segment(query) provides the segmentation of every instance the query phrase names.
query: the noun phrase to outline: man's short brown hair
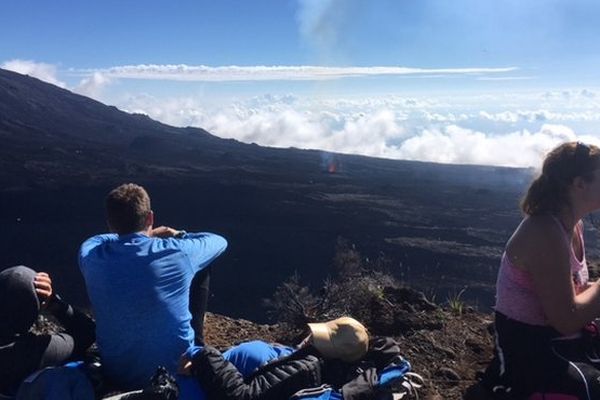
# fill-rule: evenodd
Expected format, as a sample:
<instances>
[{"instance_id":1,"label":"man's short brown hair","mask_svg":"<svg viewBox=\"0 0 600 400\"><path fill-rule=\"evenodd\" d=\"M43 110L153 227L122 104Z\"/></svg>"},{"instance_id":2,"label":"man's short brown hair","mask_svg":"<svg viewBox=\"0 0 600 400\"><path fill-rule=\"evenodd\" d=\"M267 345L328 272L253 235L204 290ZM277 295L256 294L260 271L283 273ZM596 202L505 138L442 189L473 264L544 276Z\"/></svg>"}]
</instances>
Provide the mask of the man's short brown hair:
<instances>
[{"instance_id":1,"label":"man's short brown hair","mask_svg":"<svg viewBox=\"0 0 600 400\"><path fill-rule=\"evenodd\" d=\"M106 207L108 223L111 229L118 234L125 234L137 232L145 229L146 225L147 217L151 211L150 199L145 189L137 184L130 183L119 186L111 191L106 198Z\"/></svg>"}]
</instances>

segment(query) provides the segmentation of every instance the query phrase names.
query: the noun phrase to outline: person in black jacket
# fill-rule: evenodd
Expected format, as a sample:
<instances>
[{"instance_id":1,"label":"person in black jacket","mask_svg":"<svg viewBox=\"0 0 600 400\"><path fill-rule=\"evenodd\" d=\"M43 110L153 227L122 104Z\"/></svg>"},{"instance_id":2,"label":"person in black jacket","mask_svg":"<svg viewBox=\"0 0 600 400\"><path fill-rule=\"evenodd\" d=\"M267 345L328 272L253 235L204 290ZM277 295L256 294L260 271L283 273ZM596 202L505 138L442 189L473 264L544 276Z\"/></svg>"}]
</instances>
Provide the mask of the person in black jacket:
<instances>
[{"instance_id":1,"label":"person in black jacket","mask_svg":"<svg viewBox=\"0 0 600 400\"><path fill-rule=\"evenodd\" d=\"M297 350L289 355L272 361L255 371L249 376L244 376L235 365L225 359L217 349L209 346L191 348L181 357L179 372L186 375L192 375L199 381L206 394L208 399L233 400L273 400L288 399L299 390L319 386L324 383L331 383L332 372L340 369L343 365L350 366L362 359L367 354L369 347L369 336L365 327L355 319L348 317L342 317L328 322L309 324L310 333Z\"/></svg>"},{"instance_id":2,"label":"person in black jacket","mask_svg":"<svg viewBox=\"0 0 600 400\"><path fill-rule=\"evenodd\" d=\"M3 270L0 274L0 394L15 394L21 381L36 370L49 366L59 365L75 357L80 357L95 342L95 324L91 317L80 311L75 309L65 302L53 291L51 278L47 273L35 271L25 266L17 266ZM41 311L51 314L64 326L66 332L53 334L36 334L29 332Z\"/></svg>"}]
</instances>

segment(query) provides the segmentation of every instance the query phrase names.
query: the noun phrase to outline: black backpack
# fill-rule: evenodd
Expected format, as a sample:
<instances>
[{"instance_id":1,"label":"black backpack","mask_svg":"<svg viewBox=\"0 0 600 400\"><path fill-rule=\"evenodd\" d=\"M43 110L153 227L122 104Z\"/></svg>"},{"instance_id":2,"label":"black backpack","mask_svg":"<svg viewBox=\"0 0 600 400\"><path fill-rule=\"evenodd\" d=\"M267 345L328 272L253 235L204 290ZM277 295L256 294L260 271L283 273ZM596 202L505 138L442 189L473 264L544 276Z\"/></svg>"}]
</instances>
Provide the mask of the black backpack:
<instances>
[{"instance_id":1,"label":"black backpack","mask_svg":"<svg viewBox=\"0 0 600 400\"><path fill-rule=\"evenodd\" d=\"M392 399L393 394L401 394L408 395L413 394L422 384L422 378L416 374L409 372L411 368L410 363L402 357L400 347L396 341L389 337L375 337L371 339L368 352L362 359L355 363L350 364L337 360L332 360L325 363L323 381L338 389L344 400Z\"/></svg>"}]
</instances>

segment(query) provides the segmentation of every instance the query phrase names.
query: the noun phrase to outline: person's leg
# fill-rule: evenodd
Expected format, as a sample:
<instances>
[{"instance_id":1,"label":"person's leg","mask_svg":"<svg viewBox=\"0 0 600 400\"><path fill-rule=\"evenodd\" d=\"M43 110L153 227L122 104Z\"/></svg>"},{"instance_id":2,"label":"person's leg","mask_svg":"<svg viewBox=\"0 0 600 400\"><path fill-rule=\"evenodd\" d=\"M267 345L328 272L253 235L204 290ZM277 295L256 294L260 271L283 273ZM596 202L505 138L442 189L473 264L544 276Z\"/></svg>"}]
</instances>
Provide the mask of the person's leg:
<instances>
[{"instance_id":1,"label":"person's leg","mask_svg":"<svg viewBox=\"0 0 600 400\"><path fill-rule=\"evenodd\" d=\"M483 375L481 383L490 395L527 399L532 393L543 392L548 382L567 375L569 368L568 361L557 357L552 348L551 328L529 325L509 318L500 313L496 313L495 320L495 341L494 358Z\"/></svg>"},{"instance_id":2,"label":"person's leg","mask_svg":"<svg viewBox=\"0 0 600 400\"><path fill-rule=\"evenodd\" d=\"M549 394L562 394L575 396L578 399L583 400L600 398L600 365L593 363L588 356L589 344L585 340L577 339L573 340L554 340L552 348L555 357L568 365L568 369L549 376L543 391L546 396Z\"/></svg>"},{"instance_id":3,"label":"person's leg","mask_svg":"<svg viewBox=\"0 0 600 400\"><path fill-rule=\"evenodd\" d=\"M190 288L190 296L189 307L192 318L191 324L195 334L195 345L204 345L204 318L207 307L209 294L210 272L210 265L197 273L193 279Z\"/></svg>"},{"instance_id":4,"label":"person's leg","mask_svg":"<svg viewBox=\"0 0 600 400\"><path fill-rule=\"evenodd\" d=\"M69 335L64 333L52 335L36 335L29 333L18 336L18 337L0 352L0 392L11 392L15 391L21 381L29 375L37 370L50 366L56 366L65 363L72 356L74 347L74 339Z\"/></svg>"},{"instance_id":5,"label":"person's leg","mask_svg":"<svg viewBox=\"0 0 600 400\"><path fill-rule=\"evenodd\" d=\"M598 380L600 377L600 372L589 364L573 362L569 362L569 367L562 375L553 377L538 391L529 397L531 400L538 399L546 399L550 400L557 399L562 399L591 400L600 398L600 384Z\"/></svg>"}]
</instances>

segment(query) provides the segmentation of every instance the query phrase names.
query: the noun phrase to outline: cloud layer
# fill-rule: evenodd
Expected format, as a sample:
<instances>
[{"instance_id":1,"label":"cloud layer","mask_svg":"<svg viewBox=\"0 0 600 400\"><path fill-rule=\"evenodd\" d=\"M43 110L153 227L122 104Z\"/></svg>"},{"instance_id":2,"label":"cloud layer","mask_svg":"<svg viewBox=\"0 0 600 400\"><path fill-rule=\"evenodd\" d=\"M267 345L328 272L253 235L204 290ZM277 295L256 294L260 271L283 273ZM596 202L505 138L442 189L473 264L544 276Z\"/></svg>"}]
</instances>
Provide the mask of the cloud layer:
<instances>
[{"instance_id":1,"label":"cloud layer","mask_svg":"<svg viewBox=\"0 0 600 400\"><path fill-rule=\"evenodd\" d=\"M120 106L133 111L146 113L152 117L173 125L202 127L219 136L267 146L309 148L379 157L451 163L531 167L539 166L544 154L563 141L581 140L600 145L600 139L594 135L577 134L570 125L595 126L600 119L600 106L582 102L593 109L583 110L572 105L573 110L561 112L545 110L512 109L508 111L496 112L474 109L468 104L481 102L484 97L472 98L417 98L393 96L353 99L310 99L289 95L283 96L265 95L227 105L215 107L193 98L174 98L163 100L147 96L129 98ZM497 107L501 99L490 97L485 100L488 105ZM588 98L589 92L583 96L575 91L572 98ZM532 97L537 105L543 97L543 93Z\"/></svg>"},{"instance_id":2,"label":"cloud layer","mask_svg":"<svg viewBox=\"0 0 600 400\"><path fill-rule=\"evenodd\" d=\"M409 74L480 74L504 72L510 69L493 68L431 69L393 67L221 67L150 65L137 65L95 70L78 71L84 75L70 89L132 112L143 113L162 122L173 125L201 127L219 136L267 146L307 148L380 157L438 162L531 167L539 166L544 154L562 141L579 140L600 145L599 136L595 133L600 119L600 96L592 89L533 92L450 93L445 95L421 95L417 96L385 95L366 97L334 97L267 94L235 100L228 99L219 103L209 96L169 96L166 89L159 95L113 92L111 98L103 98L103 88L120 79L211 80L333 79L354 76ZM62 87L68 86L58 78L58 69L53 65L22 60L13 60L1 64L3 68L31 75Z\"/></svg>"},{"instance_id":3,"label":"cloud layer","mask_svg":"<svg viewBox=\"0 0 600 400\"><path fill-rule=\"evenodd\" d=\"M194 81L211 81L215 82L232 81L300 80L327 80L354 77L377 76L418 75L436 74L440 75L478 74L499 73L515 71L517 67L487 68L413 68L394 66L348 67L300 66L222 66L216 67L187 65L183 64L171 65L142 64L136 65L117 66L105 69L75 70L71 72L84 75L101 74L111 78L157 80Z\"/></svg>"}]
</instances>

